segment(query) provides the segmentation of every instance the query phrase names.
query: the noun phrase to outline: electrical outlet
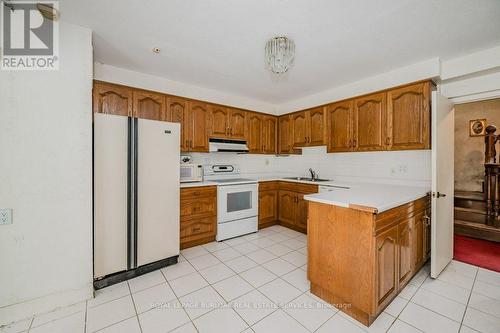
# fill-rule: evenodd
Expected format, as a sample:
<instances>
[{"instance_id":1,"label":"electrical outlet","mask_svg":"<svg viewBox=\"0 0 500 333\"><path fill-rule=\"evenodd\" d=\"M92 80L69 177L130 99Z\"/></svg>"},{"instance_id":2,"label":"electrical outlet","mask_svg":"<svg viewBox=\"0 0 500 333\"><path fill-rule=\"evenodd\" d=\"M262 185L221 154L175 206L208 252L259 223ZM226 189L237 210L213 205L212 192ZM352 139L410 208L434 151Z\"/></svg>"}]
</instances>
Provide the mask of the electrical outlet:
<instances>
[{"instance_id":1,"label":"electrical outlet","mask_svg":"<svg viewBox=\"0 0 500 333\"><path fill-rule=\"evenodd\" d=\"M404 174L406 174L408 171L408 165L404 164L400 165L399 166L399 173Z\"/></svg>"},{"instance_id":2,"label":"electrical outlet","mask_svg":"<svg viewBox=\"0 0 500 333\"><path fill-rule=\"evenodd\" d=\"M12 224L12 209L0 209L0 225L5 225Z\"/></svg>"}]
</instances>

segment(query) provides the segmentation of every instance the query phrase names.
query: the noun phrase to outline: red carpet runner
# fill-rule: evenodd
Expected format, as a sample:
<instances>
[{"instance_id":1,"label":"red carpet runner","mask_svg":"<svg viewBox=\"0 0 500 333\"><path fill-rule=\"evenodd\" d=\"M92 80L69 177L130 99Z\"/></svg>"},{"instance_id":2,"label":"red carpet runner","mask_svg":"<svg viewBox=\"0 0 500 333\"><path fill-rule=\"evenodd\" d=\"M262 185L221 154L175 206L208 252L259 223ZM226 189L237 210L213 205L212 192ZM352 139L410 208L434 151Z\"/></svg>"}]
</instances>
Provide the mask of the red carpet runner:
<instances>
[{"instance_id":1,"label":"red carpet runner","mask_svg":"<svg viewBox=\"0 0 500 333\"><path fill-rule=\"evenodd\" d=\"M471 238L459 235L454 235L454 259L463 262L478 266L484 268L495 271L500 272L500 243L493 242Z\"/></svg>"}]
</instances>

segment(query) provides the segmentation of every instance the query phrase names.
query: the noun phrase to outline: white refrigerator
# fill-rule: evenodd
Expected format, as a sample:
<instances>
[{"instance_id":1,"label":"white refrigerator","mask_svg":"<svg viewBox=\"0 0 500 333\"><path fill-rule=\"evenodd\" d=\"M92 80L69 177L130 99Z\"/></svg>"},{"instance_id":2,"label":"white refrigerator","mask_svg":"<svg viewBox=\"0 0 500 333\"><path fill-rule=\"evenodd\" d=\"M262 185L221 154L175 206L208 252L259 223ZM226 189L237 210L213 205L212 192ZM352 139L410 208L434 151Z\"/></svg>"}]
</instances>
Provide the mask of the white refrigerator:
<instances>
[{"instance_id":1,"label":"white refrigerator","mask_svg":"<svg viewBox=\"0 0 500 333\"><path fill-rule=\"evenodd\" d=\"M176 262L179 254L180 180L179 158L180 154L180 124L104 114L94 114L94 286L98 289Z\"/></svg>"}]
</instances>

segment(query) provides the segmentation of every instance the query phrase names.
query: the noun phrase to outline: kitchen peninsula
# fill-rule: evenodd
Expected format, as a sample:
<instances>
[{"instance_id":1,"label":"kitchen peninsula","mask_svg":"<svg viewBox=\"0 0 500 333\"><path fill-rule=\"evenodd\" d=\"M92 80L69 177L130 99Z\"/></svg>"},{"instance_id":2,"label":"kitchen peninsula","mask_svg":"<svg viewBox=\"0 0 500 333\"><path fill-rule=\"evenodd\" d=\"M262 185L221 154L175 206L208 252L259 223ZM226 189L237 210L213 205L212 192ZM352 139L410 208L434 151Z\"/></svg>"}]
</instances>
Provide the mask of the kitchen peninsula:
<instances>
[{"instance_id":1,"label":"kitchen peninsula","mask_svg":"<svg viewBox=\"0 0 500 333\"><path fill-rule=\"evenodd\" d=\"M399 186L380 184L369 184L347 189L337 189L324 193L307 195L303 198L308 201L308 278L311 283L311 292L337 307L368 327L397 295L426 262L430 254L430 199L427 187Z\"/></svg>"}]
</instances>

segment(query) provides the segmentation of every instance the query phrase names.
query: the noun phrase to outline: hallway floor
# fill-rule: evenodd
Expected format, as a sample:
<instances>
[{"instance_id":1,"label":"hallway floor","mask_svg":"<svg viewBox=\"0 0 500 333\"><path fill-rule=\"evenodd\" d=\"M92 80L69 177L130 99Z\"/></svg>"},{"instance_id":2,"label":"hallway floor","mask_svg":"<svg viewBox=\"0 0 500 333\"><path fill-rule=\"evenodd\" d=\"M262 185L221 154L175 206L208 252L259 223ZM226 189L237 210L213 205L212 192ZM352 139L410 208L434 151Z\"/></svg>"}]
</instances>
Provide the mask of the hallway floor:
<instances>
[{"instance_id":1,"label":"hallway floor","mask_svg":"<svg viewBox=\"0 0 500 333\"><path fill-rule=\"evenodd\" d=\"M428 265L421 269L401 293L368 329L311 294L306 276L307 259L306 236L281 226L272 226L257 233L218 243L214 243L183 250L178 264L148 274L98 291L94 299L1 328L0 332L58 333L89 332L115 333L192 332L208 333L215 332L297 333L302 332L338 333L389 332L434 332L438 333L457 332L467 333L471 332L500 333L500 273L455 261L450 264L437 280L430 279Z\"/></svg>"}]
</instances>

